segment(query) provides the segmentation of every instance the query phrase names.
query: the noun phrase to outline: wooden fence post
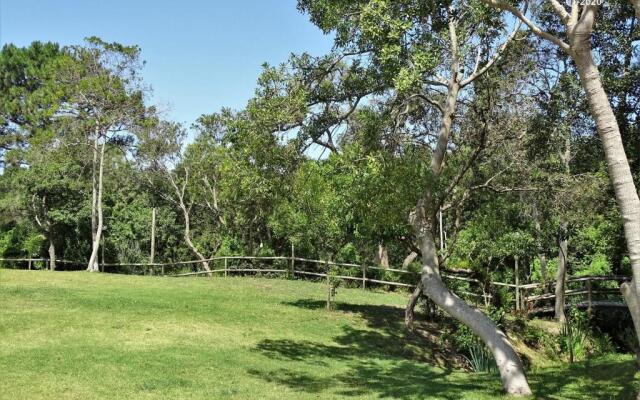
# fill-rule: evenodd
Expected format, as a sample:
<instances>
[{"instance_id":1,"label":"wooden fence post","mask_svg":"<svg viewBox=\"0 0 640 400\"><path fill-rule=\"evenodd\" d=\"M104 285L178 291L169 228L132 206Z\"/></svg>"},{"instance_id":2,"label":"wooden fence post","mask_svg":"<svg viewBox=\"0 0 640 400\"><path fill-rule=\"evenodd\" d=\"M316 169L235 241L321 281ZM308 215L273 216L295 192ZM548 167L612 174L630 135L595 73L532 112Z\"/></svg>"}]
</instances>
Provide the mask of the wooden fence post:
<instances>
[{"instance_id":1,"label":"wooden fence post","mask_svg":"<svg viewBox=\"0 0 640 400\"><path fill-rule=\"evenodd\" d=\"M228 275L228 260L225 256L224 261L224 276L227 277Z\"/></svg>"},{"instance_id":2,"label":"wooden fence post","mask_svg":"<svg viewBox=\"0 0 640 400\"><path fill-rule=\"evenodd\" d=\"M30 258L28 261L28 269L31 270L32 268L32 262Z\"/></svg>"},{"instance_id":3,"label":"wooden fence post","mask_svg":"<svg viewBox=\"0 0 640 400\"><path fill-rule=\"evenodd\" d=\"M295 248L293 244L291 244L291 254L289 278L292 280L295 274Z\"/></svg>"},{"instance_id":4,"label":"wooden fence post","mask_svg":"<svg viewBox=\"0 0 640 400\"><path fill-rule=\"evenodd\" d=\"M586 283L587 287L588 301L588 315L591 316L592 312L592 286L590 278Z\"/></svg>"},{"instance_id":5,"label":"wooden fence post","mask_svg":"<svg viewBox=\"0 0 640 400\"><path fill-rule=\"evenodd\" d=\"M365 290L366 288L366 265L364 262L362 265L362 289Z\"/></svg>"},{"instance_id":6,"label":"wooden fence post","mask_svg":"<svg viewBox=\"0 0 640 400\"><path fill-rule=\"evenodd\" d=\"M520 298L519 277L519 260L518 256L514 256L515 264L515 295L516 311L520 311Z\"/></svg>"},{"instance_id":7,"label":"wooden fence post","mask_svg":"<svg viewBox=\"0 0 640 400\"><path fill-rule=\"evenodd\" d=\"M151 223L151 237L149 262L152 264L154 263L155 253L155 244L156 216L156 207L152 208Z\"/></svg>"}]
</instances>

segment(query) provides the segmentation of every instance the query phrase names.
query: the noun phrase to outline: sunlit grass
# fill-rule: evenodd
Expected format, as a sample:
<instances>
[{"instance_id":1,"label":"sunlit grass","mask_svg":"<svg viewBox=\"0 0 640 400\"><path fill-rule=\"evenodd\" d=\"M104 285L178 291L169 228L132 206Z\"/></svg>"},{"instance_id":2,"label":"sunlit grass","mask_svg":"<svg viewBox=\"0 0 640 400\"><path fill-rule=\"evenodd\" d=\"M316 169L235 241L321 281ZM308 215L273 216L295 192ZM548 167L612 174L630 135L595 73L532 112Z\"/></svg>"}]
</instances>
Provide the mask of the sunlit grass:
<instances>
[{"instance_id":1,"label":"sunlit grass","mask_svg":"<svg viewBox=\"0 0 640 400\"><path fill-rule=\"evenodd\" d=\"M0 399L219 399L415 398L420 399L489 399L500 396L500 384L497 375L473 374L433 366L439 352L438 345L406 337L401 321L405 295L343 288L338 294L338 310L330 312L324 311L325 285L310 282L249 278L170 278L93 274L82 272L59 272L0 270ZM634 398L634 360L629 356L612 356L572 366L559 365L529 373L533 388L539 398Z\"/></svg>"}]
</instances>

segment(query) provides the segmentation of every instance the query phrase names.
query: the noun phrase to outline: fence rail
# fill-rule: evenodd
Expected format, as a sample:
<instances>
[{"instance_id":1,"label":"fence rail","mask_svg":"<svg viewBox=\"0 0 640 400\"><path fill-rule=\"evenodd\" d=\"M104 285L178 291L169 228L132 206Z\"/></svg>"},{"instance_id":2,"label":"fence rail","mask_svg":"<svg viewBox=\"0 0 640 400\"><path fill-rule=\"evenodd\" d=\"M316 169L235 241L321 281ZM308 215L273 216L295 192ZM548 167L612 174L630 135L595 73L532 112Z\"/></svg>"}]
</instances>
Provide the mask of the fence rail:
<instances>
[{"instance_id":1,"label":"fence rail","mask_svg":"<svg viewBox=\"0 0 640 400\"><path fill-rule=\"evenodd\" d=\"M385 273L385 280L366 272L371 271L380 271L413 276L408 282L419 280L419 272L402 269L386 268L364 264L344 263L326 260L319 260L292 256L219 256L201 260L143 263L98 263L102 271L106 267L143 267L143 273L173 277L227 275L231 273L265 273L286 274L291 277L302 276L325 278L329 275L329 267L344 267L359 270L359 276L341 274L331 275L342 280L359 282L364 290L370 284L384 285L409 289L415 288L415 283L400 282L396 280L389 280ZM550 301L556 297L550 290L554 282L542 283L510 283L493 281L485 282L470 276L471 271L463 270L444 270L442 276L447 280L465 282L482 288L481 294L462 289L455 290L459 295L471 297L476 300L482 298L485 302L494 297L485 291L485 284L491 286L504 287L515 290L515 309L529 311L545 309L545 307L535 307L538 302ZM578 276L566 278L565 296L586 296L586 300L578 303L586 305L589 310L595 305L606 303L624 305L618 288L594 288L594 283L611 282L622 282L631 278L614 274L607 276ZM247 261L251 262L274 261L283 261L287 264L282 268L256 268L251 265L228 266L230 261ZM214 268L209 271L203 270L184 272L166 273L167 266L173 269L201 265L205 262L210 263L223 262L224 268ZM50 260L45 258L0 258L0 262L27 263L29 270L40 261L46 269ZM603 301L594 299L594 295L609 295L617 294L621 300L617 302L611 302L608 298ZM55 263L73 265L86 265L86 262L57 259ZM310 264L315 266L311 271L299 267ZM585 284L577 289L568 287L580 283ZM542 293L529 294L535 290L542 291Z\"/></svg>"}]
</instances>

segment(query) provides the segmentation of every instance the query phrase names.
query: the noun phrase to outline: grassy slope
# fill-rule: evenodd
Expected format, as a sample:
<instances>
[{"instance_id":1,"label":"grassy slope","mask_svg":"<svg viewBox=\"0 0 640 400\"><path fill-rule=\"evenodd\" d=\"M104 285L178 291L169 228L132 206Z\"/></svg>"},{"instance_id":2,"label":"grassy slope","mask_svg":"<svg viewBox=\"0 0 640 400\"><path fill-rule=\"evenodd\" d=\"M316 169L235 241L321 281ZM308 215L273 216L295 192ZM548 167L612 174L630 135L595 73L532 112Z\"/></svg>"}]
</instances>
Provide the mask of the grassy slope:
<instances>
[{"instance_id":1,"label":"grassy slope","mask_svg":"<svg viewBox=\"0 0 640 400\"><path fill-rule=\"evenodd\" d=\"M249 398L383 398L488 399L498 397L501 389L496 375L472 374L438 368L424 362L436 358L437 347L405 340L401 324L403 296L342 288L337 299L344 301L336 312L323 310L324 286L309 282L242 278L180 279L92 274L81 272L60 272L0 270L0 399L127 399L174 398L178 399ZM616 356L574 365L548 368L529 373L533 389L539 398L632 398L635 382L632 357Z\"/></svg>"}]
</instances>

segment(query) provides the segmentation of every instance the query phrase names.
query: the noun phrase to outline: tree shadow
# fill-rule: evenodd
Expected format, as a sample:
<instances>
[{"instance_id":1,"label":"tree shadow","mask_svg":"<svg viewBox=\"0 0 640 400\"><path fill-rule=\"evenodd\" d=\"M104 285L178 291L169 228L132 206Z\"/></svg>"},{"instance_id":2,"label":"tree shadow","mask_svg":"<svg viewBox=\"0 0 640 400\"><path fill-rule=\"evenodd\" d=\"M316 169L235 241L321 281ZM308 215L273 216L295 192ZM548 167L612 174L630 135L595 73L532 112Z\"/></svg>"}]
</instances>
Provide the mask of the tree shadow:
<instances>
[{"instance_id":1,"label":"tree shadow","mask_svg":"<svg viewBox=\"0 0 640 400\"><path fill-rule=\"evenodd\" d=\"M390 397L403 399L420 398L458 399L463 398L494 398L502 396L499 374L465 373L451 367L456 364L450 358L458 356L446 347L443 339L438 335L443 323L435 323L419 334L411 334L406 331L403 324L404 312L402 308L383 305L369 305L336 303L336 311L357 314L366 321L368 330L344 326L341 333L329 344L305 340L262 340L254 348L266 357L287 361L287 367L268 371L252 369L248 370L250 374L268 382L286 386L294 390L314 394L319 397L345 396ZM536 398L597 399L634 399L636 390L630 383L634 378L634 363L601 360L547 369L528 374ZM310 309L320 309L325 307L325 302L316 300L298 300L284 305ZM326 369L336 369L328 375Z\"/></svg>"},{"instance_id":2,"label":"tree shadow","mask_svg":"<svg viewBox=\"0 0 640 400\"><path fill-rule=\"evenodd\" d=\"M291 367L269 371L249 370L249 373L271 383L281 384L298 391L327 395L357 396L370 395L399 398L431 398L435 396L445 399L459 399L465 392L480 390L491 395L499 395L500 386L495 376L487 375L466 381L453 381L448 378L453 372L454 358L458 356L450 352L442 339L434 335L409 333L404 327L404 309L383 305L371 305L336 303L336 312L357 314L366 321L367 330L344 326L341 334L333 338L333 343L329 344L303 340L263 340L256 345L256 350L269 358L291 362ZM313 300L298 300L284 305L312 309L323 309L326 302ZM338 360L340 372L328 376L325 370L315 375L312 370L333 368Z\"/></svg>"},{"instance_id":3,"label":"tree shadow","mask_svg":"<svg viewBox=\"0 0 640 400\"><path fill-rule=\"evenodd\" d=\"M593 359L582 362L560 367L551 367L530 376L533 390L539 398L552 399L630 399L636 399L637 392L640 388L640 382L634 379L637 369L634 360L625 361L601 359Z\"/></svg>"},{"instance_id":4,"label":"tree shadow","mask_svg":"<svg viewBox=\"0 0 640 400\"><path fill-rule=\"evenodd\" d=\"M404 325L404 309L387 305L353 304L341 302L335 302L335 312L355 314L365 321L368 328L373 330L361 330L345 327L344 334L333 339L336 343L357 352L366 352L374 357L406 359L428 363L446 369L459 368L464 365L460 355L454 352L442 337L441 332L447 321L429 322L420 317L414 333L408 331ZM284 302L283 305L309 309L325 309L326 302L319 300L304 299L291 302Z\"/></svg>"},{"instance_id":5,"label":"tree shadow","mask_svg":"<svg viewBox=\"0 0 640 400\"><path fill-rule=\"evenodd\" d=\"M377 361L364 359L348 363L348 371L329 375L317 376L300 368L282 369L271 371L248 370L250 374L261 378L268 382L286 386L294 390L314 394L318 397L326 397L331 398L337 395L348 397L354 397L358 396L407 399L412 398L435 398L451 400L461 399L465 393L479 391L491 398L500 396L500 388L496 381L496 377L482 374L476 379L471 379L464 381L449 379L450 371L444 370L423 364L418 364L406 361L398 361L390 364Z\"/></svg>"}]
</instances>

